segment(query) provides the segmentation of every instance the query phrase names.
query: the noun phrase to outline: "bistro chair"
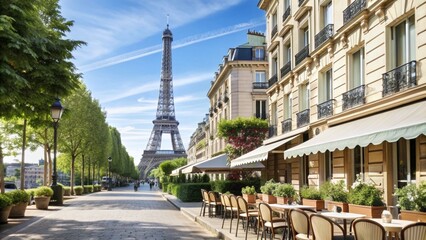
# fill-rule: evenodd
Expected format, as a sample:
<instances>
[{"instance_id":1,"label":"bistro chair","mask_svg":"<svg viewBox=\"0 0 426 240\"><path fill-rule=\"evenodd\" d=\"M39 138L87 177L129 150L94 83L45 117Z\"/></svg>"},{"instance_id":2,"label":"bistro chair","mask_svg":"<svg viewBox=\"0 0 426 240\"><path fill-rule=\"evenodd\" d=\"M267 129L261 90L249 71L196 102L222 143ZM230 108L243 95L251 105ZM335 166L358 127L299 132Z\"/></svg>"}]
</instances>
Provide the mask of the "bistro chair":
<instances>
[{"instance_id":1,"label":"bistro chair","mask_svg":"<svg viewBox=\"0 0 426 240\"><path fill-rule=\"evenodd\" d=\"M233 216L235 212L236 213L238 209L237 207L233 207L231 203L231 197L233 197L233 195L222 194L223 198L223 205L224 211L223 215L222 228L223 230L225 220L226 218L227 213L230 213L231 220L230 225L230 232L231 232Z\"/></svg>"},{"instance_id":2,"label":"bistro chair","mask_svg":"<svg viewBox=\"0 0 426 240\"><path fill-rule=\"evenodd\" d=\"M209 207L210 209L210 202L208 197L208 193L205 189L201 189L202 201L201 210L200 208L200 213L199 215L205 216L205 211L206 207Z\"/></svg>"},{"instance_id":3,"label":"bistro chair","mask_svg":"<svg viewBox=\"0 0 426 240\"><path fill-rule=\"evenodd\" d=\"M426 238L426 223L424 222L418 222L408 225L402 229L401 234L401 240L410 240L414 239L425 240Z\"/></svg>"},{"instance_id":4,"label":"bistro chair","mask_svg":"<svg viewBox=\"0 0 426 240\"><path fill-rule=\"evenodd\" d=\"M370 219L358 218L360 219L355 219L352 224L352 228L354 229L354 232L356 240L385 240L386 238L386 232L383 226L376 222Z\"/></svg>"},{"instance_id":5,"label":"bistro chair","mask_svg":"<svg viewBox=\"0 0 426 240\"><path fill-rule=\"evenodd\" d=\"M265 240L266 238L266 229L270 229L271 233L270 237L272 240L275 236L275 231L278 229L283 229L283 234L285 234L285 228L288 227L286 220L282 218L274 218L273 216L273 212L271 208L268 204L264 203L260 203L259 206L259 219L262 223L262 234L261 239L263 239L263 235L265 235ZM258 229L257 238L259 235L259 231Z\"/></svg>"},{"instance_id":6,"label":"bistro chair","mask_svg":"<svg viewBox=\"0 0 426 240\"><path fill-rule=\"evenodd\" d=\"M229 232L231 233L232 227L232 223L234 216L235 213L236 217L239 213L239 211L237 199L235 195L230 195L229 197L231 205L231 217L230 228Z\"/></svg>"},{"instance_id":7,"label":"bistro chair","mask_svg":"<svg viewBox=\"0 0 426 240\"><path fill-rule=\"evenodd\" d=\"M326 240L338 240L353 239L352 235L347 236L344 230L338 223L334 221L329 218L319 214L312 214L310 217L313 239ZM338 230L337 233L341 232L343 234L339 235L336 235L335 228L339 229Z\"/></svg>"},{"instance_id":8,"label":"bistro chair","mask_svg":"<svg viewBox=\"0 0 426 240\"><path fill-rule=\"evenodd\" d=\"M220 210L222 207L222 203L220 199L220 198L217 197L217 193L215 192L212 191L208 192L209 199L210 209L213 208L214 210L214 216L217 216L217 211L221 211Z\"/></svg>"},{"instance_id":9,"label":"bistro chair","mask_svg":"<svg viewBox=\"0 0 426 240\"><path fill-rule=\"evenodd\" d=\"M248 231L250 219L252 219L258 217L258 211L254 209L249 209L248 206L247 202L243 197L239 196L237 198L238 205L238 209L239 211L237 215L237 223L235 236L237 237L238 231L240 217L243 221L243 227L245 231L246 232L245 237L246 240L247 238ZM244 226L244 220L246 220L245 227L245 229Z\"/></svg>"},{"instance_id":10,"label":"bistro chair","mask_svg":"<svg viewBox=\"0 0 426 240\"><path fill-rule=\"evenodd\" d=\"M311 240L313 235L309 236L310 232L310 227L309 216L305 211L298 209L292 209L289 214L290 214L290 218L292 231L293 235L293 239L299 240Z\"/></svg>"}]
</instances>

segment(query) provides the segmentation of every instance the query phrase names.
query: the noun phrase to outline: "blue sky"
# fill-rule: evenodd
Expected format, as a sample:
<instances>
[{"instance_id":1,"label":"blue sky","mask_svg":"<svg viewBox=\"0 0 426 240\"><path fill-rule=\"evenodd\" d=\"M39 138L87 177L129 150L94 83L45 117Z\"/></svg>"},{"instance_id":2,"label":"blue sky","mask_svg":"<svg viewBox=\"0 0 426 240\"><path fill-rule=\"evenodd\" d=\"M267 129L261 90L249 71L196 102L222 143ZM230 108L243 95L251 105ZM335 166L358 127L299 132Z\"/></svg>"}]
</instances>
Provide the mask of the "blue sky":
<instances>
[{"instance_id":1,"label":"blue sky","mask_svg":"<svg viewBox=\"0 0 426 240\"><path fill-rule=\"evenodd\" d=\"M130 155L135 158L135 165L139 162L152 130L156 111L160 84L162 35L167 23L167 16L174 40L172 44L173 78L176 118L180 122L179 130L186 149L190 138L198 123L202 121L208 111L209 103L206 95L223 56L227 54L228 48L237 46L247 41L246 34L248 29L265 32L265 12L257 8L258 0L89 0L60 0L62 15L68 20L73 20L74 24L68 37L71 39L84 41L88 44L74 52L74 62L83 76L83 80L94 97L99 100L103 108L107 113L107 122L118 129L121 134L122 141ZM172 149L169 135L163 135L162 150ZM43 158L41 154L34 159ZM30 155L27 159L31 161Z\"/></svg>"}]
</instances>

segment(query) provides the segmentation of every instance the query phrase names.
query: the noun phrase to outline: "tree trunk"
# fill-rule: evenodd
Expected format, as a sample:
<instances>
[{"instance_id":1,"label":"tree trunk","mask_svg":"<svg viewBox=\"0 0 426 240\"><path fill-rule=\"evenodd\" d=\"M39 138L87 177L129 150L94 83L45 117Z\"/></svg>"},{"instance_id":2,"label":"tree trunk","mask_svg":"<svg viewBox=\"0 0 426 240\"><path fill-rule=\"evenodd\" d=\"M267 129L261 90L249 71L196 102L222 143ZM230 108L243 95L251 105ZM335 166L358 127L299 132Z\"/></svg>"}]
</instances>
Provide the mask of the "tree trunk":
<instances>
[{"instance_id":1,"label":"tree trunk","mask_svg":"<svg viewBox=\"0 0 426 240\"><path fill-rule=\"evenodd\" d=\"M81 179L81 186L84 186L85 185L84 176L84 165L85 161L84 154L82 154L82 164Z\"/></svg>"},{"instance_id":2,"label":"tree trunk","mask_svg":"<svg viewBox=\"0 0 426 240\"><path fill-rule=\"evenodd\" d=\"M88 183L89 185L93 184L93 181L91 181L91 160L89 156L88 163Z\"/></svg>"},{"instance_id":3,"label":"tree trunk","mask_svg":"<svg viewBox=\"0 0 426 240\"><path fill-rule=\"evenodd\" d=\"M48 185L48 162L47 155L48 151L47 134L47 128L45 128L44 134L45 139L44 148L44 166L43 181L43 185L46 186Z\"/></svg>"},{"instance_id":4,"label":"tree trunk","mask_svg":"<svg viewBox=\"0 0 426 240\"><path fill-rule=\"evenodd\" d=\"M26 140L26 133L27 119L24 119L23 129L22 144L22 148L21 169L20 178L21 182L20 185L20 189L23 190L25 189L25 158Z\"/></svg>"},{"instance_id":5,"label":"tree trunk","mask_svg":"<svg viewBox=\"0 0 426 240\"><path fill-rule=\"evenodd\" d=\"M71 161L71 177L70 182L71 194L75 194L74 189L74 168L76 156L74 155L72 155L71 158L72 158Z\"/></svg>"},{"instance_id":6,"label":"tree trunk","mask_svg":"<svg viewBox=\"0 0 426 240\"><path fill-rule=\"evenodd\" d=\"M1 144L0 142L0 192L3 194L5 192L4 187L4 169L3 158L4 158L2 149Z\"/></svg>"}]
</instances>

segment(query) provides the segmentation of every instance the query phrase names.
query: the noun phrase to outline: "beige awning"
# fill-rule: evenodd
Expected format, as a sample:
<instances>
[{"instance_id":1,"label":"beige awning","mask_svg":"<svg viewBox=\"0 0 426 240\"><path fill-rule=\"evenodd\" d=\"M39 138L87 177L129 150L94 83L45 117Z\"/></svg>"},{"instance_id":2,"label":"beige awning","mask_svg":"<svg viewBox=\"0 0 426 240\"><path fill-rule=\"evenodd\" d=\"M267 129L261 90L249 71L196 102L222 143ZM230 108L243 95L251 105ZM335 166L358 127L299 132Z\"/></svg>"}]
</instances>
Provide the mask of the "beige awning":
<instances>
[{"instance_id":1,"label":"beige awning","mask_svg":"<svg viewBox=\"0 0 426 240\"><path fill-rule=\"evenodd\" d=\"M277 142L265 145L262 146L237 158L231 161L231 168L233 168L244 165L263 161L267 159L268 157L269 152L281 146L297 137L300 135L296 135Z\"/></svg>"},{"instance_id":2,"label":"beige awning","mask_svg":"<svg viewBox=\"0 0 426 240\"><path fill-rule=\"evenodd\" d=\"M228 158L227 154L222 154L212 158L196 163L183 169L182 168L182 173L193 173L214 172L228 172L235 169L231 169L229 165L228 164ZM264 165L260 163L255 163L257 164L251 164L243 167L237 168L239 169L244 169L248 168L253 169L260 169L264 168Z\"/></svg>"},{"instance_id":3,"label":"beige awning","mask_svg":"<svg viewBox=\"0 0 426 240\"><path fill-rule=\"evenodd\" d=\"M287 150L283 153L285 158L307 155L319 152L323 153L326 151L342 150L346 148L352 149L357 146L365 147L371 144L377 145L385 141L391 142L395 142L401 138L409 139L413 139L422 134L426 136L426 101L420 102L398 108L366 117L339 125L331 127L320 134L305 142Z\"/></svg>"},{"instance_id":4,"label":"beige awning","mask_svg":"<svg viewBox=\"0 0 426 240\"><path fill-rule=\"evenodd\" d=\"M172 176L177 176L182 173L182 169L186 168L193 165L194 164L196 163L191 163L193 164L188 164L180 167L171 171L173 172L169 175Z\"/></svg>"}]
</instances>

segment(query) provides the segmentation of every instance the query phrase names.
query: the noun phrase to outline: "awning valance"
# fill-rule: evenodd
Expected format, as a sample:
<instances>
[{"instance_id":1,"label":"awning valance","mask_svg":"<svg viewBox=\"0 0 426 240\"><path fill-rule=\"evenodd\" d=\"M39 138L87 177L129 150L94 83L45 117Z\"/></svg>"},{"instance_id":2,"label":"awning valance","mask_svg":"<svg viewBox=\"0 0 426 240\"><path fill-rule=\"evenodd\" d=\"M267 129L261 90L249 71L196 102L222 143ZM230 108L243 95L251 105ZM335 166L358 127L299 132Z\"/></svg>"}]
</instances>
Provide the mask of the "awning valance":
<instances>
[{"instance_id":1,"label":"awning valance","mask_svg":"<svg viewBox=\"0 0 426 240\"><path fill-rule=\"evenodd\" d=\"M227 154L223 154L216 156L207 160L192 164L192 165L182 169L182 173L193 173L214 172L228 172L232 170L245 169L260 169L264 168L264 165L260 163L252 164L242 167L235 169L231 169L229 165L228 164L228 158Z\"/></svg>"},{"instance_id":2,"label":"awning valance","mask_svg":"<svg viewBox=\"0 0 426 240\"><path fill-rule=\"evenodd\" d=\"M307 155L319 152L323 153L328 150L333 151L337 149L340 150L347 148L353 149L358 145L364 148L370 144L377 145L385 141L394 142L402 138L409 139L413 139L422 134L426 136L426 101L419 102L387 111L332 127L326 130L320 134L305 142L287 150L283 153L285 158Z\"/></svg>"},{"instance_id":3,"label":"awning valance","mask_svg":"<svg viewBox=\"0 0 426 240\"><path fill-rule=\"evenodd\" d=\"M262 146L235 159L231 161L231 168L234 168L239 166L263 161L267 159L268 157L268 153L273 150L292 140L298 136L298 135L291 137L277 142Z\"/></svg>"}]
</instances>

